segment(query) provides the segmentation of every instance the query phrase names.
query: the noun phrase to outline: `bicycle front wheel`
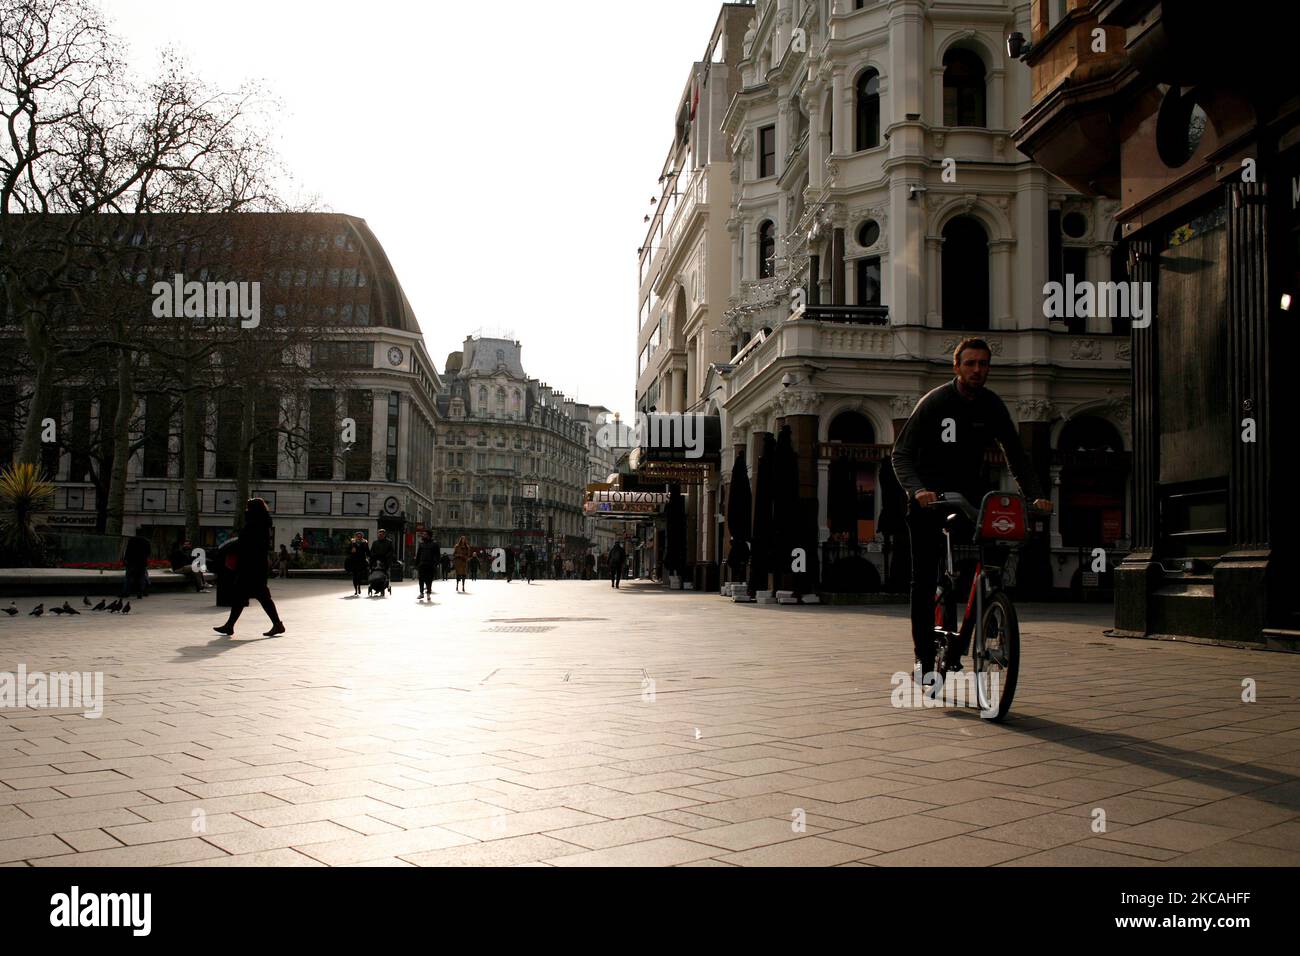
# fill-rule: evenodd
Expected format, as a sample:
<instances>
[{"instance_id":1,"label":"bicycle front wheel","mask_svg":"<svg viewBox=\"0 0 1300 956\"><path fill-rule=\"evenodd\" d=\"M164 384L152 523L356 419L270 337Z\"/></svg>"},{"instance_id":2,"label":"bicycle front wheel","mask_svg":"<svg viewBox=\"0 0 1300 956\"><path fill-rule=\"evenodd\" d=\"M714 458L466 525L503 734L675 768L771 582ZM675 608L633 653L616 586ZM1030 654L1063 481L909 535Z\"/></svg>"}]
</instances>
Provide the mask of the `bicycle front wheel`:
<instances>
[{"instance_id":1,"label":"bicycle front wheel","mask_svg":"<svg viewBox=\"0 0 1300 956\"><path fill-rule=\"evenodd\" d=\"M1009 711L1017 685L1020 651L1017 615L1010 599L1003 591L995 591L985 603L980 630L974 651L974 664L976 675L976 684L981 717L995 722L1003 720Z\"/></svg>"}]
</instances>

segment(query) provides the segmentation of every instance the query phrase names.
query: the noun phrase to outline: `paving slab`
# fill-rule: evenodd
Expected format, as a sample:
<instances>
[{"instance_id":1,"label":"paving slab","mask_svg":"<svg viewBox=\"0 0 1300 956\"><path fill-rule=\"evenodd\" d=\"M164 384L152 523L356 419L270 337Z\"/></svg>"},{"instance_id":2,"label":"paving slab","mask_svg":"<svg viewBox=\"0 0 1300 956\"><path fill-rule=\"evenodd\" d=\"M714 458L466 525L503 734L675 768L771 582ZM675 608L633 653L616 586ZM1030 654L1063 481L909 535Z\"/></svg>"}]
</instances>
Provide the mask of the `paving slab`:
<instances>
[{"instance_id":1,"label":"paving slab","mask_svg":"<svg viewBox=\"0 0 1300 956\"><path fill-rule=\"evenodd\" d=\"M104 716L89 720L76 709L0 709L0 865L501 866L891 865L1296 866L1300 860L1300 656L1106 638L1110 610L1098 605L1025 604L1020 609L1024 654L1020 689L1009 721L993 726L968 709L894 707L892 673L911 667L906 608L887 606L790 609L733 603L635 582L617 592L600 582L476 583L469 596L417 607L414 582L400 582L378 618L373 604L346 600L347 582L306 578L271 584L289 631L274 640L260 639L260 609L249 610L234 641L211 634L223 612L193 592L155 593L127 617L13 618L0 631L0 672L92 671L104 674ZM1241 679L1267 670L1257 702L1240 701ZM545 633L489 630L523 617L544 621ZM1098 808L1105 811L1106 830L1093 830Z\"/></svg>"}]
</instances>

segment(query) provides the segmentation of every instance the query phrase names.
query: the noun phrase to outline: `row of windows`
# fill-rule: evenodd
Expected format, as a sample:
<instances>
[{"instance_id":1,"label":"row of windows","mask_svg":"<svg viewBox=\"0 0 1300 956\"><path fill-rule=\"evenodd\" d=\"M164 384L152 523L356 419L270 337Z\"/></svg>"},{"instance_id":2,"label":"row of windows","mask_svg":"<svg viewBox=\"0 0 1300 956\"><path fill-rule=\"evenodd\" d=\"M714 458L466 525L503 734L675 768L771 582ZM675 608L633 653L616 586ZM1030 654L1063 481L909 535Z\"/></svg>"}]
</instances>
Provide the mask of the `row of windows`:
<instances>
[{"instance_id":1,"label":"row of windows","mask_svg":"<svg viewBox=\"0 0 1300 956\"><path fill-rule=\"evenodd\" d=\"M947 50L943 58L943 124L949 127L972 127L983 128L987 126L987 93L986 70L982 59L972 50L958 47ZM859 74L854 86L854 150L859 151L875 148L881 144L880 117L880 74L872 67ZM776 126L769 124L757 130L757 178L762 179L777 175ZM826 114L826 133L830 142L834 144L834 108ZM793 138L797 138L801 125L797 120Z\"/></svg>"},{"instance_id":2,"label":"row of windows","mask_svg":"<svg viewBox=\"0 0 1300 956\"><path fill-rule=\"evenodd\" d=\"M360 288L368 286L369 282L366 272L352 267L342 268L328 268L319 267L311 269L281 269L276 273L266 272L265 279L269 284L274 274L280 288L299 287ZM200 278L206 279L207 268L200 270Z\"/></svg>"}]
</instances>

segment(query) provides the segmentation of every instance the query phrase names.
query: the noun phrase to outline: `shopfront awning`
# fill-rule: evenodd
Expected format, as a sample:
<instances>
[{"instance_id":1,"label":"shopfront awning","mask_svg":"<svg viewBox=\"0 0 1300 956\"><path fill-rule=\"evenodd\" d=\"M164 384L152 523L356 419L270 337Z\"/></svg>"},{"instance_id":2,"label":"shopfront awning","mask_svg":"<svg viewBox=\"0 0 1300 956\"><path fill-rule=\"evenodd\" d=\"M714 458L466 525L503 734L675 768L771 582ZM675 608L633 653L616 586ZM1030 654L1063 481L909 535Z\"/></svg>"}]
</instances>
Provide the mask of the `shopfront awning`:
<instances>
[{"instance_id":1,"label":"shopfront awning","mask_svg":"<svg viewBox=\"0 0 1300 956\"><path fill-rule=\"evenodd\" d=\"M720 416L697 413L653 413L638 415L629 460L630 469L642 482L692 483L705 481L712 469L716 469L721 461L722 441Z\"/></svg>"}]
</instances>

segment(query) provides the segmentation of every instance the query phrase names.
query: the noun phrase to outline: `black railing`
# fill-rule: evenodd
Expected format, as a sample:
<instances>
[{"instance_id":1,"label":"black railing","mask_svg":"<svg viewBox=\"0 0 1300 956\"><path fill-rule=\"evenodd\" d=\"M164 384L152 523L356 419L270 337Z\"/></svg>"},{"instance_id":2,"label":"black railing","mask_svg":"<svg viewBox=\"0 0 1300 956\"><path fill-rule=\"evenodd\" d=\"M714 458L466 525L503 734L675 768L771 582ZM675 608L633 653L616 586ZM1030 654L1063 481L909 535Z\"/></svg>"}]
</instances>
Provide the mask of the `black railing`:
<instances>
[{"instance_id":1,"label":"black railing","mask_svg":"<svg viewBox=\"0 0 1300 956\"><path fill-rule=\"evenodd\" d=\"M802 317L807 320L852 324L885 326L889 324L889 310L887 306L833 305L806 305Z\"/></svg>"}]
</instances>

